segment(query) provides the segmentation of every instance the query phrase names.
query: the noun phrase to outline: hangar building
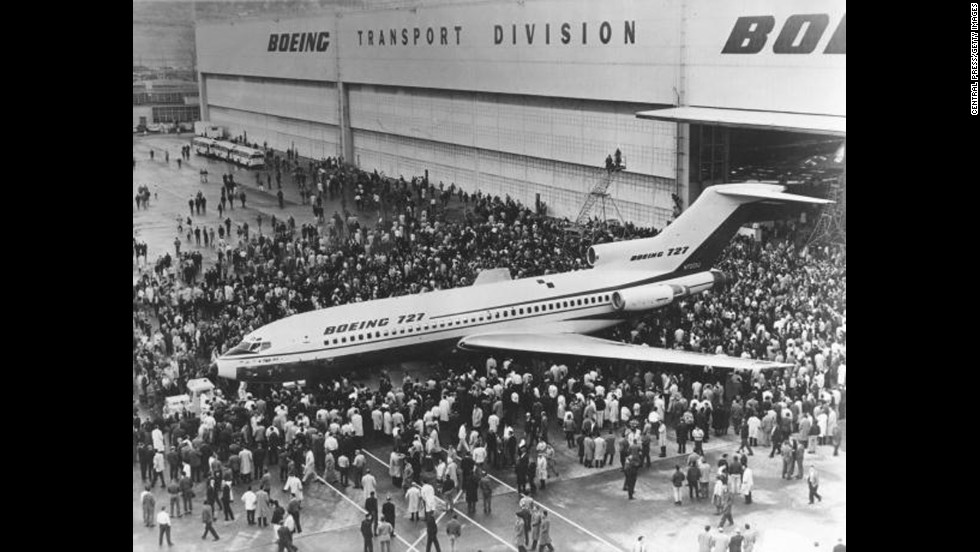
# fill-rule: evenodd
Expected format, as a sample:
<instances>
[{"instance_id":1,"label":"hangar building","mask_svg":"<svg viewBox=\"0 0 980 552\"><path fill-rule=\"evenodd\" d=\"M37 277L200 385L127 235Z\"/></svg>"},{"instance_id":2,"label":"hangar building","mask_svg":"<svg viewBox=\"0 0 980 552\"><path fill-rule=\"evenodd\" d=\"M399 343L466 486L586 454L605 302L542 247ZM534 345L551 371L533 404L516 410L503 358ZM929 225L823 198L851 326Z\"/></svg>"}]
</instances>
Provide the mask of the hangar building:
<instances>
[{"instance_id":1,"label":"hangar building","mask_svg":"<svg viewBox=\"0 0 980 552\"><path fill-rule=\"evenodd\" d=\"M608 187L626 221L661 227L671 219L675 194L686 208L705 186L728 180L732 129L748 128L841 137L845 136L846 4L843 0L611 0L433 1L337 9L322 16L198 23L196 37L202 119L276 149L296 148L301 155L318 158L339 155L365 169L408 178L429 171L430 180L517 199L529 206L543 200L552 215L575 218L590 190L605 177L605 156L620 148L627 168L613 175Z\"/></svg>"}]
</instances>

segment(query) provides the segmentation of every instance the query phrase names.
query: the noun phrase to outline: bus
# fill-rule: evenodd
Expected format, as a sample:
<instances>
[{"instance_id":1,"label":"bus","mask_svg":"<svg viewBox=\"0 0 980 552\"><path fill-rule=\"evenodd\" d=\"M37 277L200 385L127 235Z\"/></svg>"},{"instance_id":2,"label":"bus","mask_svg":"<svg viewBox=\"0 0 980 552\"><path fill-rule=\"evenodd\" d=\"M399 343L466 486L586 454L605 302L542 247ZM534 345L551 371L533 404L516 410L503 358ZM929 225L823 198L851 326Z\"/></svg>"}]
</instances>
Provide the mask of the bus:
<instances>
[{"instance_id":1,"label":"bus","mask_svg":"<svg viewBox=\"0 0 980 552\"><path fill-rule=\"evenodd\" d=\"M195 151L199 155L208 156L212 155L212 149L216 141L209 138L201 137L195 137L192 141Z\"/></svg>"},{"instance_id":2,"label":"bus","mask_svg":"<svg viewBox=\"0 0 980 552\"><path fill-rule=\"evenodd\" d=\"M234 145L229 142L219 141L214 141L210 148L211 156L221 160L232 161L231 155Z\"/></svg>"},{"instance_id":3,"label":"bus","mask_svg":"<svg viewBox=\"0 0 980 552\"><path fill-rule=\"evenodd\" d=\"M265 156L263 152L255 149L239 145L233 145L231 151L230 160L239 165L248 168L260 168L264 166Z\"/></svg>"}]
</instances>

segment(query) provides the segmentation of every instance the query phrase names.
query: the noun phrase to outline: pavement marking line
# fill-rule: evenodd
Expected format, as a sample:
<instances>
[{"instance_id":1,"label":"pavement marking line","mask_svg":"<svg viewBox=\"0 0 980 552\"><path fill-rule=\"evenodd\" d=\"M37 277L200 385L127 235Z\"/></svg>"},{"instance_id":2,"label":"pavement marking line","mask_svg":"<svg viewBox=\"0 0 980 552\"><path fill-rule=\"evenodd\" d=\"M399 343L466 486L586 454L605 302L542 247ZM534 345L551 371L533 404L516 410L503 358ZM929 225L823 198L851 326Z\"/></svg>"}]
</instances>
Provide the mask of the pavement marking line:
<instances>
[{"instance_id":1,"label":"pavement marking line","mask_svg":"<svg viewBox=\"0 0 980 552\"><path fill-rule=\"evenodd\" d=\"M569 519L538 501L532 499L534 503L549 511L557 517L610 548L618 552L623 552L622 549L599 536L577 523ZM517 549L491 531L490 531L471 518L461 513L456 512L461 516L470 521L483 530L516 552ZM514 491L518 490L492 475L487 472L488 476L496 481L502 486ZM385 466L390 466L385 462L367 450L361 449L363 453L369 456ZM437 496L437 500L441 500Z\"/></svg>"},{"instance_id":2,"label":"pavement marking line","mask_svg":"<svg viewBox=\"0 0 980 552\"><path fill-rule=\"evenodd\" d=\"M315 475L316 479L335 492L344 499L350 503L362 513L367 514L368 512L344 493L335 488L318 475ZM401 542L407 546L409 551L414 550L419 552L415 547L415 545L409 543L399 535L395 537Z\"/></svg>"},{"instance_id":3,"label":"pavement marking line","mask_svg":"<svg viewBox=\"0 0 980 552\"><path fill-rule=\"evenodd\" d=\"M620 548L592 532L581 525L571 520L540 502L532 498L532 502L537 504L557 517L610 548L618 552L624 552ZM492 475L487 473L489 477L497 481L501 485L514 491L518 490Z\"/></svg>"},{"instance_id":4,"label":"pavement marking line","mask_svg":"<svg viewBox=\"0 0 980 552\"><path fill-rule=\"evenodd\" d=\"M454 513L469 521L482 530L507 547L514 552L518 552L518 549L492 531L468 516L454 509ZM365 454L383 465L390 467L390 465L368 451L362 448L361 451ZM444 500L437 496L435 500L445 503ZM462 489L457 496L457 499L461 493L462 495ZM419 487L419 485L413 483L414 486Z\"/></svg>"},{"instance_id":5,"label":"pavement marking line","mask_svg":"<svg viewBox=\"0 0 980 552\"><path fill-rule=\"evenodd\" d=\"M622 549L611 543L582 526L543 504L539 501L532 498L532 501L553 514L557 517L610 548L618 552L622 552ZM487 475L492 479L496 481L502 486L516 492L519 491L488 472ZM690 453L677 453L677 454L661 458L657 457L658 460L669 460L675 458L685 457L690 455ZM704 447L710 450L718 450L724 447L720 446L713 447ZM719 439L718 442L725 443ZM613 470L607 470L606 473Z\"/></svg>"},{"instance_id":6,"label":"pavement marking line","mask_svg":"<svg viewBox=\"0 0 980 552\"><path fill-rule=\"evenodd\" d=\"M422 539L427 536L427 528L426 531L421 535L410 545L414 548L414 547L419 544ZM435 523L438 524L443 517L449 512L446 510L436 518ZM462 493L462 491L459 491L454 500L454 503Z\"/></svg>"}]
</instances>

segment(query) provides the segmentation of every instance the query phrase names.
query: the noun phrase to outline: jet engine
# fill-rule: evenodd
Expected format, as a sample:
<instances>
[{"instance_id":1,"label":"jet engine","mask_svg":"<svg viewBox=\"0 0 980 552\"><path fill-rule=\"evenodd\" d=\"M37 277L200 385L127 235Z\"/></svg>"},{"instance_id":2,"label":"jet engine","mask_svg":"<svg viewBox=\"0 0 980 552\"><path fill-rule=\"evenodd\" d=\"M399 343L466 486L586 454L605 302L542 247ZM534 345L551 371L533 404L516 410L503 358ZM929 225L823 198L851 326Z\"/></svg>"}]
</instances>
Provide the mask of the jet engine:
<instances>
[{"instance_id":1,"label":"jet engine","mask_svg":"<svg viewBox=\"0 0 980 552\"><path fill-rule=\"evenodd\" d=\"M656 284L631 288L614 292L612 296L612 304L616 310L629 312L650 310L666 306L674 300L675 295L674 290L670 285Z\"/></svg>"},{"instance_id":2,"label":"jet engine","mask_svg":"<svg viewBox=\"0 0 980 552\"><path fill-rule=\"evenodd\" d=\"M612 296L612 304L616 310L629 312L650 310L660 308L669 304L675 299L696 294L718 286L724 285L727 279L724 273L718 270L710 270L672 279L666 282L628 288L614 292Z\"/></svg>"},{"instance_id":3,"label":"jet engine","mask_svg":"<svg viewBox=\"0 0 980 552\"><path fill-rule=\"evenodd\" d=\"M648 252L652 248L656 247L657 243L662 243L662 239L658 242L658 237L599 244L591 246L587 251L586 256L586 260L589 265L593 267L616 264L630 259L632 255Z\"/></svg>"}]
</instances>

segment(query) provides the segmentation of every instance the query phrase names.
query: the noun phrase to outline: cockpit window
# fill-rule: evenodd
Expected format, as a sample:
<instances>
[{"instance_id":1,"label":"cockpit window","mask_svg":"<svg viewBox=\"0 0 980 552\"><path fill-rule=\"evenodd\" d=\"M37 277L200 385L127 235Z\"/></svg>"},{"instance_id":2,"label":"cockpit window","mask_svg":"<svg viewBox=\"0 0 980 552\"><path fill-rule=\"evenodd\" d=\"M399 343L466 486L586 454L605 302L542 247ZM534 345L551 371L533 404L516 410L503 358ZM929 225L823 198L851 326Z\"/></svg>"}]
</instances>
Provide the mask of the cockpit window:
<instances>
[{"instance_id":1,"label":"cockpit window","mask_svg":"<svg viewBox=\"0 0 980 552\"><path fill-rule=\"evenodd\" d=\"M226 353L227 356L231 356L256 353L261 350L271 347L271 342L251 341L244 341Z\"/></svg>"}]
</instances>

